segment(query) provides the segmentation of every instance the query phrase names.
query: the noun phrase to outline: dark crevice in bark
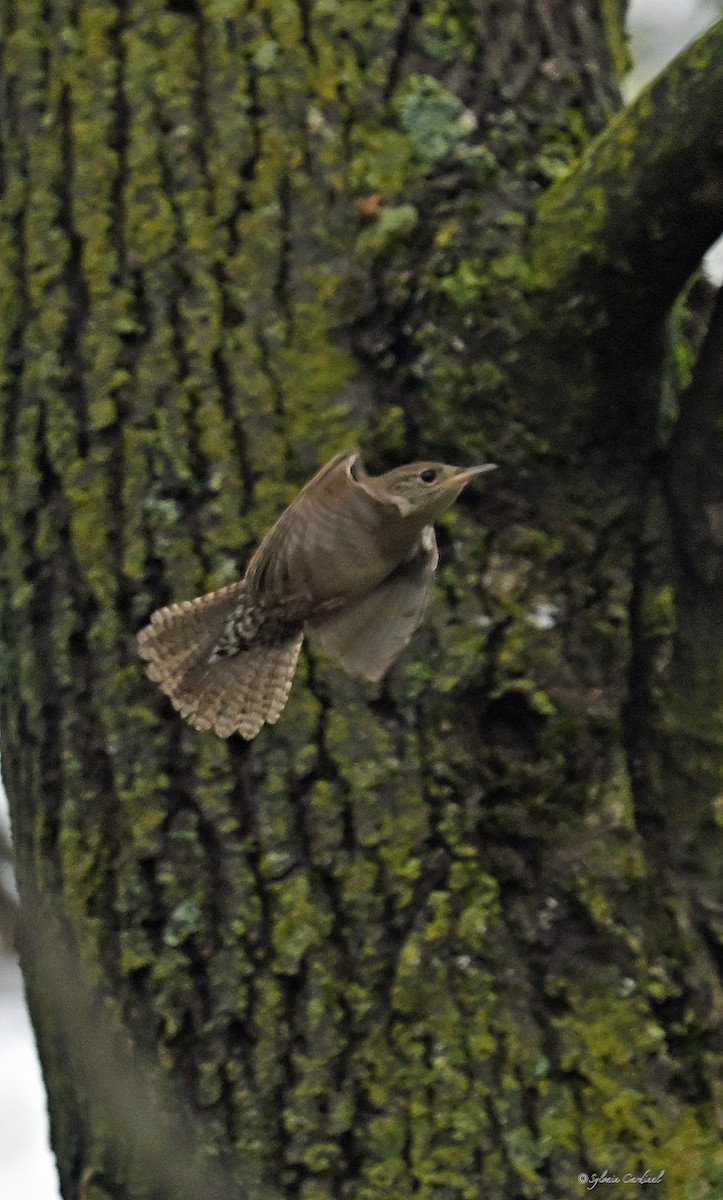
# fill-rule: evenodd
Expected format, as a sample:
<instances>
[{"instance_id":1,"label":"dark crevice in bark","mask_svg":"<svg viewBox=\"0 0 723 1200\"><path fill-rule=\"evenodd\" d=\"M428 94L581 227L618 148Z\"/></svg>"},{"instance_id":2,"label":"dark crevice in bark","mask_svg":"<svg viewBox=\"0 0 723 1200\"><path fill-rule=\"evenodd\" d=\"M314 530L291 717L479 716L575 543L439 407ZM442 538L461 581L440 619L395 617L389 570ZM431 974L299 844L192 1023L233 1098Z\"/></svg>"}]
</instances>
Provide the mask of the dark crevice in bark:
<instances>
[{"instance_id":1,"label":"dark crevice in bark","mask_svg":"<svg viewBox=\"0 0 723 1200\"><path fill-rule=\"evenodd\" d=\"M255 827L254 782L251 773L249 744L240 737L230 737L225 744L233 783L228 795L228 806L237 823L238 835L242 841L251 835Z\"/></svg>"},{"instance_id":2,"label":"dark crevice in bark","mask_svg":"<svg viewBox=\"0 0 723 1200\"><path fill-rule=\"evenodd\" d=\"M404 63L412 41L414 28L422 15L423 10L420 0L408 0L397 26L396 34L391 47L390 60L386 81L382 94L382 101L388 106L398 85Z\"/></svg>"},{"instance_id":3,"label":"dark crevice in bark","mask_svg":"<svg viewBox=\"0 0 723 1200\"><path fill-rule=\"evenodd\" d=\"M197 143L197 153L207 199L206 210L209 217L213 217L215 213L212 174L208 159L208 145L212 137L213 127L209 104L209 67L207 59L207 32L204 20L199 12L196 23L194 39L198 63L198 81L193 96L193 105L202 135ZM222 345L213 350L211 362L222 408L230 429L244 486L244 498L242 513L248 512L253 500L253 481L245 435L238 411L233 380ZM217 283L222 305L222 331L229 333L245 320L245 315L231 298L228 278L223 263L215 258L210 269ZM236 226L237 210L227 228L229 245L233 250L238 249ZM246 178L247 183L251 181L255 169L247 161L246 168L251 172Z\"/></svg>"},{"instance_id":4,"label":"dark crevice in bark","mask_svg":"<svg viewBox=\"0 0 723 1200\"><path fill-rule=\"evenodd\" d=\"M288 1098L293 1095L298 1079L293 1057L302 1052L304 1044L303 1022L299 1022L299 1014L308 985L308 965L305 960L298 964L295 974L278 973L278 977L284 1010L284 1020L289 1033L286 1046L280 1055L279 1068L279 1083L274 1099L275 1125L284 1194L292 1200L298 1200L303 1186L303 1173L300 1163L291 1161L294 1144L293 1131L288 1128L285 1116Z\"/></svg>"},{"instance_id":5,"label":"dark crevice in bark","mask_svg":"<svg viewBox=\"0 0 723 1200\"><path fill-rule=\"evenodd\" d=\"M10 240L14 256L14 272L17 312L16 320L8 335L5 363L7 375L4 391L2 425L3 470L7 472L9 489L14 495L18 481L17 454L16 450L17 424L23 400L24 335L30 316L30 299L28 289L27 209L31 188L29 177L26 143L18 138L18 152L23 160L19 172L22 183L22 201L16 214L9 223ZM8 120L16 121L12 100L13 92L8 84ZM3 620L7 619L10 632L14 623L7 605L3 605ZM12 633L3 644L7 647L14 646L15 638ZM33 544L32 530L26 540L29 547Z\"/></svg>"},{"instance_id":6,"label":"dark crevice in bark","mask_svg":"<svg viewBox=\"0 0 723 1200\"><path fill-rule=\"evenodd\" d=\"M48 97L50 89L51 65L52 58L50 41L41 41L39 45L39 59L41 67L42 85L39 93L44 97ZM41 0L40 9L40 18L43 24L48 28L52 27L53 7L52 0ZM76 25L77 21L79 0L74 3L71 3L68 16L70 24Z\"/></svg>"},{"instance_id":7,"label":"dark crevice in bark","mask_svg":"<svg viewBox=\"0 0 723 1200\"><path fill-rule=\"evenodd\" d=\"M340 1161L336 1177L339 1189L346 1181L358 1178L363 1160L363 1150L364 1128L369 1116L366 1100L355 1069L349 1069L359 1045L357 1024L346 996L340 995L338 1003L341 1010L340 1027L342 1046L336 1057L334 1068L335 1092L340 1095L345 1087L350 1089L353 1096L352 1110L348 1122L348 1127L339 1133Z\"/></svg>"},{"instance_id":8,"label":"dark crevice in bark","mask_svg":"<svg viewBox=\"0 0 723 1200\"><path fill-rule=\"evenodd\" d=\"M10 174L9 152L12 146L7 132L15 127L14 112L15 105L14 82L8 67L8 44L16 29L17 16L15 4L11 0L7 1L0 15L0 198L5 198Z\"/></svg>"},{"instance_id":9,"label":"dark crevice in bark","mask_svg":"<svg viewBox=\"0 0 723 1200\"><path fill-rule=\"evenodd\" d=\"M650 740L654 733L656 722L656 706L653 694L654 665L653 650L646 626L645 607L650 578L655 565L650 554L656 549L647 543L642 529L652 493L652 481L648 481L640 497L639 516L639 538L632 569L632 586L629 611L631 646L628 674L628 694L623 706L623 735L626 748L627 768L634 799L636 826L644 841L657 842L656 831L659 825L654 798L657 791L654 780L651 776Z\"/></svg>"},{"instance_id":10,"label":"dark crevice in bark","mask_svg":"<svg viewBox=\"0 0 723 1200\"><path fill-rule=\"evenodd\" d=\"M485 1101L485 1111L490 1128L495 1151L505 1172L504 1189L505 1196L509 1195L515 1200L521 1200L516 1189L516 1172L510 1156L509 1149L504 1135L505 1121L498 1113L493 1099L489 1096ZM495 1073L498 1079L503 1073L504 1065L499 1062L499 1055L494 1055L493 1060L498 1059L495 1063Z\"/></svg>"},{"instance_id":11,"label":"dark crevice in bark","mask_svg":"<svg viewBox=\"0 0 723 1200\"><path fill-rule=\"evenodd\" d=\"M29 616L32 641L37 672L44 681L44 699L40 702L37 725L31 736L29 744L34 746L37 754L39 786L45 799L45 813L39 847L41 851L49 884L58 895L62 894L62 877L56 851L61 828L61 814L64 797L64 775L62 759L62 706L60 702L60 684L56 671L56 658L53 633L58 601L57 574L58 564L51 559L39 557L37 550L38 512L28 512L24 522L25 578L32 588ZM36 435L36 459L40 480L39 500L42 507L57 503L59 495L58 482L47 461L45 446L45 419L41 414Z\"/></svg>"},{"instance_id":12,"label":"dark crevice in bark","mask_svg":"<svg viewBox=\"0 0 723 1200\"><path fill-rule=\"evenodd\" d=\"M251 946L252 958L260 974L273 962L271 900L269 894L269 881L262 865L263 853L261 847L261 840L257 831L252 843L246 847L246 862L254 882L254 894L258 900L260 917L256 942ZM249 1021L249 1027L253 1026L253 1021ZM253 987L250 995L253 999Z\"/></svg>"},{"instance_id":13,"label":"dark crevice in bark","mask_svg":"<svg viewBox=\"0 0 723 1200\"><path fill-rule=\"evenodd\" d=\"M250 509L253 503L254 491L254 480L242 421L239 415L233 378L222 348L218 348L212 354L212 364L218 389L221 406L232 436L235 455L243 485L243 498L240 515L245 515ZM222 296L222 327L229 332L238 322L237 316L229 306L226 297L227 288L219 267L216 276Z\"/></svg>"},{"instance_id":14,"label":"dark crevice in bark","mask_svg":"<svg viewBox=\"0 0 723 1200\"><path fill-rule=\"evenodd\" d=\"M213 135L213 129L209 109L209 70L207 48L207 29L203 15L199 12L194 25L194 45L197 67L196 77L191 90L191 110L195 119L196 139L193 146L194 156L198 163L206 200L205 208L207 216L212 217L214 213L214 191L212 174L209 168L207 147Z\"/></svg>"},{"instance_id":15,"label":"dark crevice in bark","mask_svg":"<svg viewBox=\"0 0 723 1200\"><path fill-rule=\"evenodd\" d=\"M339 769L339 765L334 755L329 752L327 741L329 717L333 709L333 702L322 673L317 668L317 659L313 651L308 648L308 640L303 650L306 659L307 685L320 706L314 730L314 743L317 749L316 761L308 777L308 788L316 781L325 781L333 785L338 798L340 812L339 816L342 829L341 847L345 853L352 854L357 846L353 809L351 802L350 789Z\"/></svg>"},{"instance_id":16,"label":"dark crevice in bark","mask_svg":"<svg viewBox=\"0 0 723 1200\"><path fill-rule=\"evenodd\" d=\"M62 361L66 369L66 394L68 404L75 417L77 454L83 459L87 454L89 445L87 400L84 375L85 367L82 346L89 308L89 294L82 264L82 242L74 223L73 204L74 161L75 151L72 132L72 107L69 89L66 85L61 90L58 108L62 169L56 184L59 203L58 218L67 240L68 252L63 274L68 301L67 316L61 351Z\"/></svg>"},{"instance_id":17,"label":"dark crevice in bark","mask_svg":"<svg viewBox=\"0 0 723 1200\"><path fill-rule=\"evenodd\" d=\"M128 178L128 151L130 112L127 96L124 10L122 6L118 9L118 18L109 31L109 38L115 62L114 92L112 105L113 119L109 134L109 144L118 158L110 195L111 219L109 237L117 262L113 282L120 289L128 289L133 297L133 309L129 316L136 322L137 330L119 334L120 348L117 365L130 376L129 382L115 389L112 397L115 405L115 419L98 435L108 443L107 478L109 524L108 535L121 625L130 628L133 624L134 586L123 570L126 548L124 491L127 465L125 460L124 433L132 417L131 391L139 352L148 337L149 316L144 296L142 274L137 270L130 279L127 259L125 190ZM126 651L124 640L120 652Z\"/></svg>"},{"instance_id":18,"label":"dark crevice in bark","mask_svg":"<svg viewBox=\"0 0 723 1200\"><path fill-rule=\"evenodd\" d=\"M1 439L2 472L6 475L8 492L16 494L19 472L17 457L18 419L23 406L24 333L30 317L30 299L28 287L28 206L31 190L29 177L28 144L18 133L19 117L14 79L3 70L7 43L0 37L0 152L2 164L2 197L6 189L5 169L6 149L13 145L17 160L16 176L22 192L16 211L7 220L9 253L6 270L12 270L16 300L16 318L6 333L5 365L6 377L2 402ZM11 805L17 873L21 886L32 878L32 864L25 870L25 856L31 854L32 834L37 818L37 790L31 779L30 757L24 750L35 743L35 734L31 734L25 698L12 693L11 678L17 676L18 617L11 603L11 596L5 594L0 607L2 646L0 688L2 711L0 734L2 745L2 771ZM26 508L18 514L20 552L23 564L29 564L35 543L37 512ZM16 27L16 6L7 5L4 17L7 37L11 37ZM14 745L7 735L14 717L17 721L19 745ZM4 565L0 576L4 589L10 589L11 571ZM6 540L3 534L0 539L0 550L5 558ZM13 803L17 795L24 798L23 805ZM28 578L29 565L24 565L24 576ZM56 841L56 827L49 840Z\"/></svg>"},{"instance_id":19,"label":"dark crevice in bark","mask_svg":"<svg viewBox=\"0 0 723 1200\"><path fill-rule=\"evenodd\" d=\"M187 754L184 749L182 728L176 720L167 725L166 751L163 769L167 772L168 784L165 800L167 809L161 827L162 833L165 837L178 815L186 810L195 811L196 802L190 780ZM168 703L165 698L161 701L164 705Z\"/></svg>"},{"instance_id":20,"label":"dark crevice in bark","mask_svg":"<svg viewBox=\"0 0 723 1200\"><path fill-rule=\"evenodd\" d=\"M219 1104L223 1126L229 1146L234 1146L237 1142L240 1130L237 1110L235 1085L229 1073L227 1061L220 1065L218 1069L220 1096ZM228 1060L233 1057L231 1046L227 1054Z\"/></svg>"},{"instance_id":21,"label":"dark crevice in bark","mask_svg":"<svg viewBox=\"0 0 723 1200\"><path fill-rule=\"evenodd\" d=\"M131 404L118 392L115 397L116 419L102 434L109 447L107 462L107 490L110 521L107 533L111 555L112 569L115 582L117 611L120 619L119 638L121 656L127 654L127 632L134 629L135 621L133 613L135 586L123 569L126 543L125 534L125 524L127 517L123 496L126 471L123 436L124 429L131 416Z\"/></svg>"},{"instance_id":22,"label":"dark crevice in bark","mask_svg":"<svg viewBox=\"0 0 723 1200\"><path fill-rule=\"evenodd\" d=\"M301 43L307 52L310 61L314 66L318 65L319 57L313 34L314 25L312 17L313 11L313 0L296 0L301 28Z\"/></svg>"},{"instance_id":23,"label":"dark crevice in bark","mask_svg":"<svg viewBox=\"0 0 723 1200\"><path fill-rule=\"evenodd\" d=\"M280 177L277 190L279 207L279 235L276 276L274 280L272 292L275 301L284 319L285 329L285 342L288 346L293 341L294 329L294 309L291 293L291 274L293 258L292 248L293 194L291 180L287 172L283 172Z\"/></svg>"},{"instance_id":24,"label":"dark crevice in bark","mask_svg":"<svg viewBox=\"0 0 723 1200\"><path fill-rule=\"evenodd\" d=\"M682 973L674 979L674 993L662 999L650 998L650 1009L664 1031L670 1062L670 1077L667 1082L668 1090L686 1104L697 1105L707 1105L715 1098L706 1071L706 1058L711 1054L709 1031L704 1030L699 1021L691 1019L695 1010L691 1006L690 984ZM710 995L705 998L710 1004Z\"/></svg>"},{"instance_id":25,"label":"dark crevice in bark","mask_svg":"<svg viewBox=\"0 0 723 1200\"><path fill-rule=\"evenodd\" d=\"M263 128L264 110L261 104L258 72L249 53L244 58L248 84L248 99L247 113L250 129L250 148L239 164L239 177L240 183L228 222L229 246L231 257L237 252L240 243L239 238L238 224L240 217L251 210L250 189L256 177L263 151Z\"/></svg>"},{"instance_id":26,"label":"dark crevice in bark","mask_svg":"<svg viewBox=\"0 0 723 1200\"><path fill-rule=\"evenodd\" d=\"M170 604L176 597L171 593L164 562L157 551L154 533L147 519L145 511L141 517L141 534L143 545L143 592L150 597L150 602L146 611L143 615L149 618L154 609ZM159 709L166 701L156 696L156 703ZM152 478L152 471L149 467L148 478Z\"/></svg>"},{"instance_id":27,"label":"dark crevice in bark","mask_svg":"<svg viewBox=\"0 0 723 1200\"><path fill-rule=\"evenodd\" d=\"M254 329L254 339L259 354L260 366L268 381L273 403L273 410L279 433L282 429L285 407L285 395L279 374L274 364L274 357L263 327L257 322ZM286 451L287 462L291 460L291 449L287 442Z\"/></svg>"},{"instance_id":28,"label":"dark crevice in bark","mask_svg":"<svg viewBox=\"0 0 723 1200\"><path fill-rule=\"evenodd\" d=\"M697 925L697 931L704 943L718 978L723 984L723 940L720 934L720 929L711 928L710 923L700 920ZM701 1075L705 1074L701 1070Z\"/></svg>"},{"instance_id":29,"label":"dark crevice in bark","mask_svg":"<svg viewBox=\"0 0 723 1200\"><path fill-rule=\"evenodd\" d=\"M68 657L74 679L82 682L75 701L75 717L71 736L77 747L82 747L83 776L98 799L94 819L102 829L102 838L97 854L98 883L88 904L89 914L98 917L108 934L99 947L99 955L110 992L121 988L122 976L118 938L121 918L118 906L118 866L121 856L122 835L119 802L116 792L114 767L107 748L108 734L98 713L97 667L87 639L97 611L68 542L63 547L65 559L63 566L68 593L79 621L68 642Z\"/></svg>"},{"instance_id":30,"label":"dark crevice in bark","mask_svg":"<svg viewBox=\"0 0 723 1200\"><path fill-rule=\"evenodd\" d=\"M193 282L185 262L185 237L182 214L177 196L177 188L169 157L164 148L164 140L171 128L164 115L161 101L156 96L154 104L155 125L158 131L158 158L163 190L173 216L174 238L171 267L175 283L173 290L167 297L167 315L171 331L173 352L176 365L176 382L179 390L184 390L186 381L192 372L186 345L186 327L181 308L181 301L193 292ZM179 489L175 500L184 511L184 518L190 533L194 554L207 572L210 566L199 518L211 494L209 486L211 467L203 451L201 443L202 431L198 414L200 400L195 390L187 392L187 442L191 480L190 484Z\"/></svg>"},{"instance_id":31,"label":"dark crevice in bark","mask_svg":"<svg viewBox=\"0 0 723 1200\"><path fill-rule=\"evenodd\" d=\"M111 222L109 237L117 256L118 267L114 282L123 287L127 281L128 267L127 263L125 190L128 180L128 152L130 117L130 109L127 93L125 37L127 29L124 6L120 4L116 21L109 31L109 38L115 62L114 94L112 104L113 119L109 133L109 146L117 155L117 165L111 189Z\"/></svg>"},{"instance_id":32,"label":"dark crevice in bark","mask_svg":"<svg viewBox=\"0 0 723 1200\"><path fill-rule=\"evenodd\" d=\"M710 674L710 682L704 689L715 707L717 683L715 675L722 649L721 614L723 607L723 534L719 515L723 485L723 438L720 432L720 400L723 371L723 287L719 292L689 388L681 399L679 417L664 459L662 477L677 565L677 600L680 610L676 640L675 668L680 687L699 687Z\"/></svg>"},{"instance_id":33,"label":"dark crevice in bark","mask_svg":"<svg viewBox=\"0 0 723 1200\"><path fill-rule=\"evenodd\" d=\"M227 1078L229 1066L240 1064L244 1087L253 1095L256 1087L254 1072L253 1056L255 1040L251 1032L253 1025L255 1013L251 989L249 989L249 999L242 1017L233 1016L229 1021L226 1032L226 1037L229 1048L229 1056L226 1066ZM243 1112L234 1089L232 1100L240 1116L232 1118L234 1128L239 1132L243 1132L240 1122L243 1118Z\"/></svg>"}]
</instances>

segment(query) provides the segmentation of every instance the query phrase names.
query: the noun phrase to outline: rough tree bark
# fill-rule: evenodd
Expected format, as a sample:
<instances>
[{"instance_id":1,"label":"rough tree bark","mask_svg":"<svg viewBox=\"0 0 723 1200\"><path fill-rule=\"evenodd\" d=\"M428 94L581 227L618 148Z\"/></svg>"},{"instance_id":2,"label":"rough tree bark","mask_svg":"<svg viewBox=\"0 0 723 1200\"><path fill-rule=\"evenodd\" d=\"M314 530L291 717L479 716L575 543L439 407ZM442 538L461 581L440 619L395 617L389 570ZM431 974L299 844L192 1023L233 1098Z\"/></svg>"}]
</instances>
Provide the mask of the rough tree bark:
<instances>
[{"instance_id":1,"label":"rough tree bark","mask_svg":"<svg viewBox=\"0 0 723 1200\"><path fill-rule=\"evenodd\" d=\"M581 1194L580 1171L665 1173L660 1194L691 1199L720 1194L721 900L720 896L721 464L722 316L699 281L683 305L702 254L723 228L723 25L714 27L629 108L617 114L625 44L620 0L255 0L9 0L2 6L0 592L2 754L24 907L23 964L46 1080L64 1198L233 1194L253 1198L562 1198ZM462 463L493 457L503 468L444 519L436 600L424 628L381 686L355 682L308 652L281 723L250 745L197 734L176 718L139 669L132 638L153 608L232 580L271 521L318 464L358 440L373 469L428 455ZM155 1124L151 1080L166 1079L179 1110L149 1150L143 1132ZM189 1118L205 1154L177 1135Z\"/></svg>"}]
</instances>

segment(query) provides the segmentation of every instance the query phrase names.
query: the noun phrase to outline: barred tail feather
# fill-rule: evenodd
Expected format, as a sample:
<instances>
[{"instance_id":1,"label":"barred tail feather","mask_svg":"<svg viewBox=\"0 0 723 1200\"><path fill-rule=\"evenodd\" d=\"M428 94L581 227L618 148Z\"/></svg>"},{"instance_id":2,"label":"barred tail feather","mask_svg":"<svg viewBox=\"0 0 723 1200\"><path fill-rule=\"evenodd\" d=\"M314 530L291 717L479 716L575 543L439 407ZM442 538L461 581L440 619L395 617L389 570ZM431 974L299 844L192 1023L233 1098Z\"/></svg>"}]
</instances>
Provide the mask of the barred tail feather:
<instances>
[{"instance_id":1,"label":"barred tail feather","mask_svg":"<svg viewBox=\"0 0 723 1200\"><path fill-rule=\"evenodd\" d=\"M209 662L210 655L223 633L229 619L243 599L244 584L236 583L213 593L158 610L137 637L138 652L145 661L148 677L158 684L182 717L199 730L212 730L225 739L236 731L249 740L256 736L264 723L278 720L289 693L303 637L301 632L277 644L251 644L236 654Z\"/></svg>"},{"instance_id":2,"label":"barred tail feather","mask_svg":"<svg viewBox=\"0 0 723 1200\"><path fill-rule=\"evenodd\" d=\"M301 632L292 638L275 645L254 647L233 657L212 664L210 670L222 667L222 680L220 685L225 687L224 704L211 726L220 737L227 737L236 730L249 741L256 736L264 723L272 724L277 721L286 703L290 690L303 639ZM205 717L198 707L188 719L198 728L206 728ZM199 716L204 722L203 726L198 724Z\"/></svg>"},{"instance_id":3,"label":"barred tail feather","mask_svg":"<svg viewBox=\"0 0 723 1200\"><path fill-rule=\"evenodd\" d=\"M149 623L137 634L137 645L140 656L148 663L146 670L149 677L162 686L199 655L210 654L234 611L242 601L246 589L244 582L236 582L214 592L156 610L152 615Z\"/></svg>"}]
</instances>

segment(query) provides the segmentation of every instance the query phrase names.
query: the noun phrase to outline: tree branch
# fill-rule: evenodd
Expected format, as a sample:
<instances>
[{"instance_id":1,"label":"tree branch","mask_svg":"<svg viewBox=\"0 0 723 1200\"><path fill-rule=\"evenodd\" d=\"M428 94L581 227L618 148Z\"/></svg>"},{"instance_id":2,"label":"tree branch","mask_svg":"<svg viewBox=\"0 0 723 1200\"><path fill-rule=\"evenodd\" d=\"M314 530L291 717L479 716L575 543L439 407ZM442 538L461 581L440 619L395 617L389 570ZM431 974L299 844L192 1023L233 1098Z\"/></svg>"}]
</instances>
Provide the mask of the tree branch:
<instances>
[{"instance_id":1,"label":"tree branch","mask_svg":"<svg viewBox=\"0 0 723 1200\"><path fill-rule=\"evenodd\" d=\"M248 1195L220 1161L204 1156L202 1104L193 1110L159 1078L158 1068L141 1054L122 1025L115 1025L86 973L77 953L62 933L57 918L58 896L46 901L36 895L18 911L18 932L26 984L43 1006L35 1009L46 1029L53 1031L51 1053L62 1059L68 1102L77 1088L79 1110L90 1120L91 1138L77 1136L77 1151L71 1172L67 1163L58 1162L64 1196L85 1196L92 1182L103 1196L119 1194L113 1181L105 1176L109 1163L123 1162L133 1179L142 1180L152 1196L177 1200L223 1200L230 1195L242 1200Z\"/></svg>"},{"instance_id":2,"label":"tree branch","mask_svg":"<svg viewBox=\"0 0 723 1200\"><path fill-rule=\"evenodd\" d=\"M640 331L660 321L707 249L723 231L723 137L719 118L723 107L723 19L678 56L638 98L619 113L592 142L573 170L552 185L540 200L532 235L533 265L542 287L569 294L591 314L602 315L604 324Z\"/></svg>"}]
</instances>

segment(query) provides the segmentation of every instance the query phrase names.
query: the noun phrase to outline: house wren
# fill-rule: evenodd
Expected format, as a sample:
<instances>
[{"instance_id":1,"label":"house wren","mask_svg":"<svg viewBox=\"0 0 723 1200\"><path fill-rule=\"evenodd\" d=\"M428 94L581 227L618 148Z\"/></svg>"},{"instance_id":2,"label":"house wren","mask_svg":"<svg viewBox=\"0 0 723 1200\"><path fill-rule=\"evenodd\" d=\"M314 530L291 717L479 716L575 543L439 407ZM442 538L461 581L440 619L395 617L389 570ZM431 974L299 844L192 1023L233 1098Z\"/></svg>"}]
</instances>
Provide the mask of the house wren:
<instances>
[{"instance_id":1,"label":"house wren","mask_svg":"<svg viewBox=\"0 0 723 1200\"><path fill-rule=\"evenodd\" d=\"M357 451L336 455L302 490L269 531L251 559L243 579L211 593L157 610L138 636L138 648L150 679L157 682L179 713L196 728L227 737L237 730L245 739L255 738L264 723L276 723L287 701L304 634L308 632L345 671L378 681L408 641L423 617L438 556L432 524L474 476L495 468L493 463L464 469L433 462L416 462L374 477L367 474Z\"/></svg>"}]
</instances>

